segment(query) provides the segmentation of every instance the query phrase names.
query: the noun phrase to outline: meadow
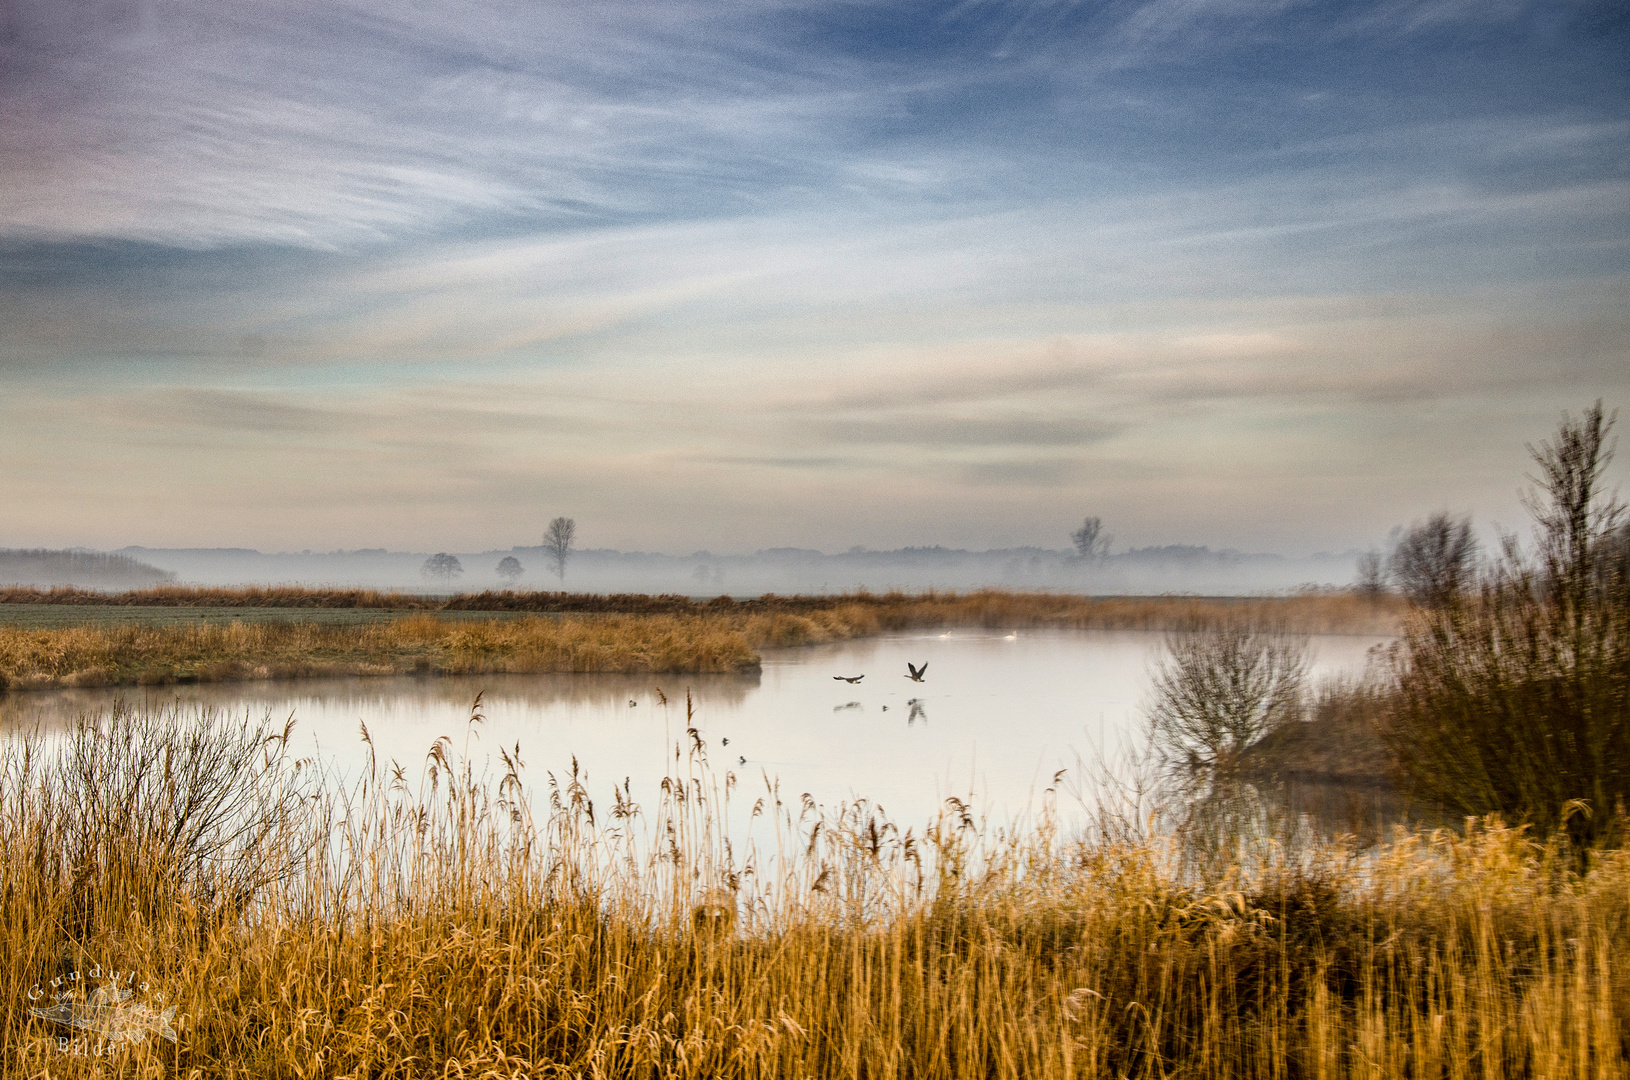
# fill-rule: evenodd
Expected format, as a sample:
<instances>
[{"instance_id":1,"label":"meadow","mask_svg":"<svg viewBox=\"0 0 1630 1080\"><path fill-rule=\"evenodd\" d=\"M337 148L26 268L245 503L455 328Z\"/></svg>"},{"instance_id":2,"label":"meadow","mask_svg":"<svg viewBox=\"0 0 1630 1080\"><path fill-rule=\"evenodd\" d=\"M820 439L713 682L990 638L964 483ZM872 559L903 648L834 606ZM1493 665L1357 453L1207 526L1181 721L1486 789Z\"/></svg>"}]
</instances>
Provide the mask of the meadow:
<instances>
[{"instance_id":1,"label":"meadow","mask_svg":"<svg viewBox=\"0 0 1630 1080\"><path fill-rule=\"evenodd\" d=\"M954 801L927 827L885 821L865 802L823 811L710 766L698 736L677 756L659 805L596 801L569 775L530 793L523 765L506 755L501 776L479 774L443 739L408 778L379 768L347 789L286 759L280 731L219 717L123 713L87 720L57 745L14 739L0 755L0 964L7 988L0 1076L896 1078L1236 1077L1624 1077L1630 1025L1630 856L1604 848L1582 865L1560 833L1549 840L1486 817L1455 831L1397 830L1381 843L1307 841L1271 817L1244 811L1220 832L1213 817L1070 805L1053 789L1031 821L994 828ZM78 1033L33 1011L93 1000L112 974L132 995ZM721 825L728 800L754 800L774 825L774 843L734 847ZM1067 831L1058 822L1086 810L1086 827Z\"/></svg>"},{"instance_id":2,"label":"meadow","mask_svg":"<svg viewBox=\"0 0 1630 1080\"><path fill-rule=\"evenodd\" d=\"M166 587L121 594L60 590L0 590L0 689L136 685L347 675L579 672L684 673L756 670L761 649L823 643L923 627L1049 628L1162 630L1229 617L1268 621L1307 633L1396 633L1406 607L1397 598L1368 599L1342 593L1275 598L1093 597L989 590L970 593L851 594L828 597L763 597L747 600L536 593L484 593L438 599L406 594L290 589L199 589Z\"/></svg>"}]
</instances>

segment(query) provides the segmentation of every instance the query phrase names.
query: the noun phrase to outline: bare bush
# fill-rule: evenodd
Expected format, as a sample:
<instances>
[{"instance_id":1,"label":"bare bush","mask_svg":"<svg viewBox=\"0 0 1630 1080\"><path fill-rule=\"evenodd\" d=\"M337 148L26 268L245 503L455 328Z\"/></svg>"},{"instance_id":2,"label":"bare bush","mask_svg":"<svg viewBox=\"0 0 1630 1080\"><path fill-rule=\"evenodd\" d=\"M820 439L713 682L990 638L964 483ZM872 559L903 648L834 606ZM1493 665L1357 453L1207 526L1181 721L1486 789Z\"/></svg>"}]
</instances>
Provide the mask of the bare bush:
<instances>
[{"instance_id":1,"label":"bare bush","mask_svg":"<svg viewBox=\"0 0 1630 1080\"><path fill-rule=\"evenodd\" d=\"M1443 607L1472 585L1475 573L1478 545L1472 534L1469 518L1453 519L1446 513L1438 513L1423 523L1417 523L1402 536L1389 561L1388 568L1403 592L1418 604L1431 607Z\"/></svg>"},{"instance_id":2,"label":"bare bush","mask_svg":"<svg viewBox=\"0 0 1630 1080\"><path fill-rule=\"evenodd\" d=\"M1169 774L1178 779L1202 779L1233 771L1243 750L1278 725L1294 720L1301 711L1303 686L1309 663L1309 640L1307 635L1237 617L1190 625L1165 635L1165 656L1153 675L1153 704L1149 711L1150 732Z\"/></svg>"},{"instance_id":3,"label":"bare bush","mask_svg":"<svg viewBox=\"0 0 1630 1080\"><path fill-rule=\"evenodd\" d=\"M1572 840L1584 846L1607 836L1615 808L1630 798L1630 589L1614 570L1622 506L1601 496L1599 481L1611 453L1604 441L1612 422L1598 404L1577 422L1565 415L1554 441L1530 450L1539 466L1541 490L1527 497L1536 521L1536 557L1524 557L1513 540L1500 566L1474 597L1425 612L1409 627L1394 664L1399 689L1390 710L1386 734L1401 768L1418 793L1462 814L1498 813L1548 828L1565 826Z\"/></svg>"}]
</instances>

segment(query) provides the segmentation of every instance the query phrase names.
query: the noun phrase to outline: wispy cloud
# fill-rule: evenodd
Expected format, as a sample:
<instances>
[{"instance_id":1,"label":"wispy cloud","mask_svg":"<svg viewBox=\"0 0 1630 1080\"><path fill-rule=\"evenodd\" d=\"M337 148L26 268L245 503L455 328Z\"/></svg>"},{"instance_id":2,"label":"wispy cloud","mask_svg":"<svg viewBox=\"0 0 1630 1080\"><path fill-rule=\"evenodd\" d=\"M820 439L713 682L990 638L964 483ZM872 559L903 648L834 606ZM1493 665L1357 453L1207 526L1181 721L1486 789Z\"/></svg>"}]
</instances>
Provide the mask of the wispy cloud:
<instances>
[{"instance_id":1,"label":"wispy cloud","mask_svg":"<svg viewBox=\"0 0 1630 1080\"><path fill-rule=\"evenodd\" d=\"M178 539L187 530L243 544L282 529L293 546L374 546L401 529L443 548L449 531L525 530L568 502L618 546L721 546L720 521L745 545L1036 542L1085 506L1119 518L1127 539L1322 546L1438 500L1454 485L1499 506L1490 464L1559 406L1630 391L1630 191L1622 167L1630 120L1620 58L1628 30L1588 4L1566 12L1424 0L1327 6L1281 0L755 4L725 0L578 6L492 0L447 7L294 0L231 6L195 0L132 0L123 7L16 0L0 51L0 487L13 543ZM100 536L76 535L87 505L98 506Z\"/></svg>"}]
</instances>

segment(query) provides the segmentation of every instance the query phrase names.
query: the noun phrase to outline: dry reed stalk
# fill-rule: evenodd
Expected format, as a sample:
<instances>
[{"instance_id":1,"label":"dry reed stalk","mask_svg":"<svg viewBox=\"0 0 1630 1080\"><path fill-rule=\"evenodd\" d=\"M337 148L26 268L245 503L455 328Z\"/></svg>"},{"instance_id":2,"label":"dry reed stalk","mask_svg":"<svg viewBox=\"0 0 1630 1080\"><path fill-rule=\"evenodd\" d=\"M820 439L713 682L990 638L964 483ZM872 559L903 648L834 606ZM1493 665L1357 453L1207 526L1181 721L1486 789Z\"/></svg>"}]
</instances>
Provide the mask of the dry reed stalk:
<instances>
[{"instance_id":1,"label":"dry reed stalk","mask_svg":"<svg viewBox=\"0 0 1630 1080\"><path fill-rule=\"evenodd\" d=\"M102 1062L62 1056L51 1028L12 993L2 1017L0 1076L422 1076L1067 1078L1103 1076L1626 1077L1630 856L1607 851L1582 875L1559 848L1493 821L1471 822L1464 833L1403 831L1364 858L1337 844L1288 855L1274 842L1246 847L1212 880L1190 878L1172 837L1061 836L1048 809L1033 828L990 830L955 807L923 831L901 830L863 803L825 812L763 793L775 849L729 845L725 827L738 779L710 771L698 739L650 807L595 803L575 774L530 800L514 760L494 784L440 742L432 750L416 793L377 766L348 791L326 783L235 855L236 862L297 856L292 873L263 884L251 902L223 908L202 878L177 879L163 859L125 858L104 877L75 878L82 819L60 813L85 784L75 762L12 742L0 758L0 963L8 986L27 987L66 958L116 957L168 991L178 1010L178 1043L152 1038ZM732 892L735 932L696 931L694 909ZM98 900L91 922L70 920L86 889ZM127 804L132 838L150 804ZM115 837L122 820L112 806L98 828ZM116 734L125 718L91 725Z\"/></svg>"},{"instance_id":2,"label":"dry reed stalk","mask_svg":"<svg viewBox=\"0 0 1630 1080\"><path fill-rule=\"evenodd\" d=\"M61 686L107 686L325 675L366 675L417 672L452 673L594 671L639 672L725 672L757 669L758 659L739 632L698 618L613 616L591 619L525 618L490 622L450 621L419 615L355 628L303 623L236 623L221 625L81 627L35 630L0 627L0 687L27 689Z\"/></svg>"}]
</instances>

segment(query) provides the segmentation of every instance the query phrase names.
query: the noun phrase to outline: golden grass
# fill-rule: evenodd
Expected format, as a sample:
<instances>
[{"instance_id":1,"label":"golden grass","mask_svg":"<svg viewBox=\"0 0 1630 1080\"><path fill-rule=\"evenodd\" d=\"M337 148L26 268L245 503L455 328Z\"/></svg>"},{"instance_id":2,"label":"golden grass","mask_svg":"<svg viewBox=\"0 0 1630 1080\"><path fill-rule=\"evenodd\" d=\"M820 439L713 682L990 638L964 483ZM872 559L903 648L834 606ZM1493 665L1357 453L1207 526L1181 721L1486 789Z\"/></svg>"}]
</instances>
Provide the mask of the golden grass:
<instances>
[{"instance_id":1,"label":"golden grass","mask_svg":"<svg viewBox=\"0 0 1630 1080\"><path fill-rule=\"evenodd\" d=\"M1169 596L1092 597L1061 593L1017 592L992 588L965 593L930 591L922 594L860 592L827 596L765 596L743 599L724 597L702 600L676 595L493 591L441 597L363 589L318 589L293 586L210 587L164 586L110 594L74 588L0 587L0 604L41 604L83 606L381 609L692 615L805 615L865 608L876 613L884 630L929 625L974 625L1009 628L1031 626L1115 629L1167 629L1182 621L1244 610L1313 633L1396 633L1409 605L1399 596L1364 597L1348 592L1313 593L1286 597L1225 598Z\"/></svg>"},{"instance_id":2,"label":"golden grass","mask_svg":"<svg viewBox=\"0 0 1630 1080\"><path fill-rule=\"evenodd\" d=\"M757 669L756 649L830 642L919 627L1054 628L1160 630L1196 620L1243 613L1313 633L1391 633L1403 613L1400 602L1375 602L1344 594L1279 598L1231 599L1147 597L1103 598L990 590L965 594L857 594L835 597L763 597L756 600L698 603L675 597L567 597L557 594L507 594L510 598L555 597L554 605L585 606L592 599L634 611L483 622L438 620L432 612L360 626L327 626L309 623L204 625L88 626L42 629L0 628L0 688L124 685L328 675L514 672L725 672ZM240 607L292 606L289 590L164 590L148 593L198 604L206 591L216 607L236 595ZM331 594L313 593L305 607L349 607ZM449 610L482 610L468 597L446 602Z\"/></svg>"},{"instance_id":3,"label":"golden grass","mask_svg":"<svg viewBox=\"0 0 1630 1080\"><path fill-rule=\"evenodd\" d=\"M81 627L33 630L0 627L0 686L19 689L220 681L326 675L378 675L416 672L458 674L498 672L726 672L757 669L758 659L739 632L696 617L612 616L589 619L524 618L483 622L441 620L427 614L358 626L329 626L307 623L233 623L226 625Z\"/></svg>"},{"instance_id":4,"label":"golden grass","mask_svg":"<svg viewBox=\"0 0 1630 1080\"><path fill-rule=\"evenodd\" d=\"M754 608L751 601L740 605L743 632L754 646L785 646L839 640L913 628L976 627L991 629L1042 628L1124 630L1166 630L1194 622L1214 621L1226 616L1244 616L1306 633L1396 634L1408 607L1401 599L1388 597L1375 601L1345 593L1287 597L1241 598L1172 597L1088 597L1064 594L980 590L971 593L850 595L831 598L789 598L784 610Z\"/></svg>"},{"instance_id":5,"label":"golden grass","mask_svg":"<svg viewBox=\"0 0 1630 1080\"><path fill-rule=\"evenodd\" d=\"M227 774L188 766L231 737L208 723L202 751L177 728L126 716L83 730L64 760L12 747L0 770L0 976L11 990L0 1023L0 1076L798 1078L1049 1080L1080 1077L1625 1078L1630 1012L1630 857L1600 852L1582 876L1566 853L1490 819L1461 834L1402 832L1363 854L1339 843L1290 852L1277 843L1240 841L1227 865L1206 881L1185 875L1177 841L1113 823L1071 839L1046 810L1032 826L1000 832L976 824L957 804L925 830L901 830L862 804L824 815L762 794L776 839L758 848L726 844L727 803L753 797L693 753L668 780L659 806L595 805L574 778L563 778L531 817L516 768L489 784L437 746L428 762L437 781L414 795L380 772L353 790L290 789L287 771L264 771L245 812L275 825L202 859L165 841L187 786L150 777ZM95 963L136 972L175 1009L176 1044L152 1036L103 1060L63 1055L52 1023L29 1014L22 990ZM291 871L228 903L213 884L243 865ZM129 746L156 747L143 785L116 768Z\"/></svg>"}]
</instances>

